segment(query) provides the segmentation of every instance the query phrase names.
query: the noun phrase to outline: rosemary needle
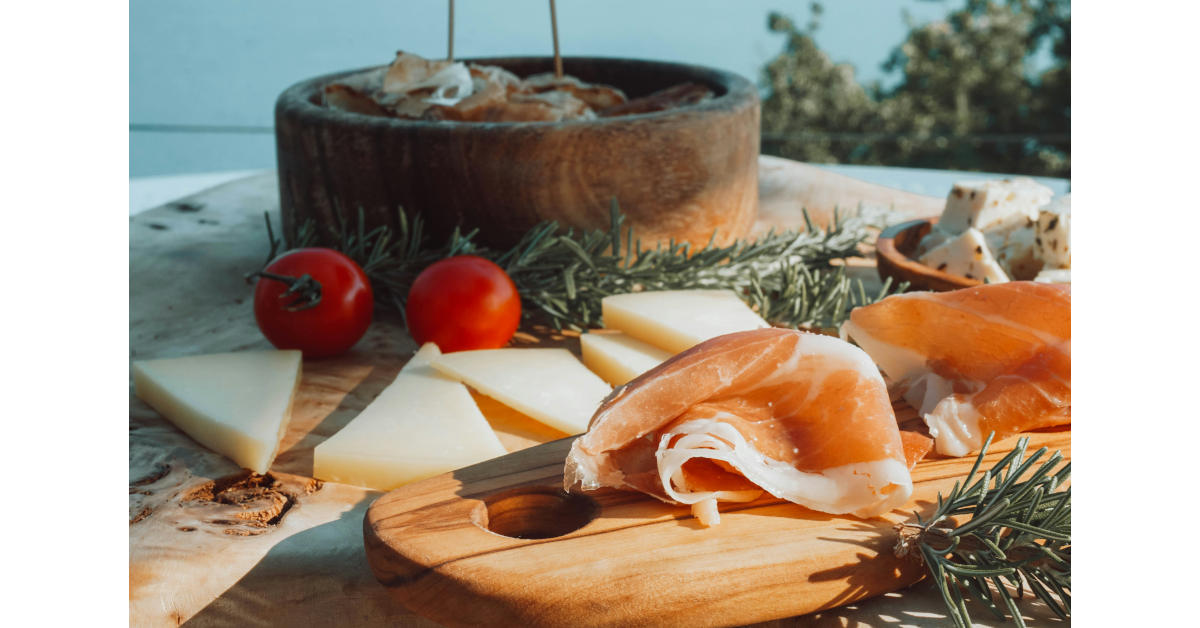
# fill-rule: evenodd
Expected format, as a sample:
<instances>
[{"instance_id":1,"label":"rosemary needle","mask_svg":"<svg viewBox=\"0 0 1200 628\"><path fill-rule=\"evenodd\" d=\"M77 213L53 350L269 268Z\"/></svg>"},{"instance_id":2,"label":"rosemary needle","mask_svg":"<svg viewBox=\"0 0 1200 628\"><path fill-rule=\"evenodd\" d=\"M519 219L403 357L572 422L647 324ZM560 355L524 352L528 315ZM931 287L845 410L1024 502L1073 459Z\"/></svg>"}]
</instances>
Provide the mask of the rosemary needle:
<instances>
[{"instance_id":1,"label":"rosemary needle","mask_svg":"<svg viewBox=\"0 0 1200 628\"><path fill-rule=\"evenodd\" d=\"M1048 452L1043 447L1025 459L1028 438L1021 438L1014 449L976 480L976 474L993 439L989 436L970 473L945 496L938 494L938 508L927 522L916 513L916 523L897 524L899 538L894 551L899 556L914 556L923 561L955 624L964 628L972 624L965 602L970 595L1001 620L1010 617L1019 627L1025 625L1016 603L1026 587L1054 613L1065 620L1070 615L1071 555L1070 488L1061 488L1070 475L1070 466L1057 451L1034 470L1034 464ZM953 527L952 517L971 516L967 522ZM1009 587L1016 590L1015 596L1008 593Z\"/></svg>"}]
</instances>

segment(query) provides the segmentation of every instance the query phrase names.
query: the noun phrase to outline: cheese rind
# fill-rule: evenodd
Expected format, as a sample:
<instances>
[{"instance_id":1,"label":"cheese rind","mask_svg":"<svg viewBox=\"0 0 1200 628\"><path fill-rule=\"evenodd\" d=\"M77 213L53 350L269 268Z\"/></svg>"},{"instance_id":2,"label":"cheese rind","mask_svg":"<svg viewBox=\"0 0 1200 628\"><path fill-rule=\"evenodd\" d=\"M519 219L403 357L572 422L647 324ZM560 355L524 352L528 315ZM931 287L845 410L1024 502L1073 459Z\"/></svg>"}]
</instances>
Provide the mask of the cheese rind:
<instances>
[{"instance_id":1,"label":"cheese rind","mask_svg":"<svg viewBox=\"0 0 1200 628\"><path fill-rule=\"evenodd\" d=\"M1018 177L1012 179L956 182L948 196L946 205L938 224L941 229L952 234L961 234L971 227L984 231L996 229L1004 230L1037 221L1038 209L1052 199L1053 193L1051 189L1025 177Z\"/></svg>"},{"instance_id":2,"label":"cheese rind","mask_svg":"<svg viewBox=\"0 0 1200 628\"><path fill-rule=\"evenodd\" d=\"M1008 281L1008 277L993 257L983 235L979 230L971 228L960 235L950 239L921 257L919 261L923 264L944 272L991 283L1000 283Z\"/></svg>"},{"instance_id":3,"label":"cheese rind","mask_svg":"<svg viewBox=\"0 0 1200 628\"><path fill-rule=\"evenodd\" d=\"M338 432L314 448L313 475L320 479L387 491L402 485L503 455L506 451L463 385L434 371L429 363L442 353L435 344L427 343L408 362L393 381L356 417Z\"/></svg>"},{"instance_id":4,"label":"cheese rind","mask_svg":"<svg viewBox=\"0 0 1200 628\"><path fill-rule=\"evenodd\" d=\"M1056 199L1041 209L1037 222L1036 237L1039 255L1048 269L1069 269L1071 265L1070 238L1070 221L1071 217L1070 196L1066 195Z\"/></svg>"},{"instance_id":5,"label":"cheese rind","mask_svg":"<svg viewBox=\"0 0 1200 628\"><path fill-rule=\"evenodd\" d=\"M170 358L133 362L132 369L136 394L194 440L256 473L266 473L273 461L290 417L293 400L300 381L302 354L298 351L256 351Z\"/></svg>"},{"instance_id":6,"label":"cheese rind","mask_svg":"<svg viewBox=\"0 0 1200 628\"><path fill-rule=\"evenodd\" d=\"M605 327L618 330L636 339L672 353L677 353L716 336L770 326L733 292L728 290L681 290L676 291L654 291L612 295L602 299L602 315Z\"/></svg>"},{"instance_id":7,"label":"cheese rind","mask_svg":"<svg viewBox=\"0 0 1200 628\"><path fill-rule=\"evenodd\" d=\"M444 354L433 359L432 365L438 372L468 385L482 393L547 425L570 435L584 432L592 416L602 400L611 392L612 388L565 349L504 348L486 350L464 351Z\"/></svg>"},{"instance_id":8,"label":"cheese rind","mask_svg":"<svg viewBox=\"0 0 1200 628\"><path fill-rule=\"evenodd\" d=\"M587 333L580 336L583 364L614 386L619 386L624 384L668 359L673 354L619 332L609 333Z\"/></svg>"}]
</instances>

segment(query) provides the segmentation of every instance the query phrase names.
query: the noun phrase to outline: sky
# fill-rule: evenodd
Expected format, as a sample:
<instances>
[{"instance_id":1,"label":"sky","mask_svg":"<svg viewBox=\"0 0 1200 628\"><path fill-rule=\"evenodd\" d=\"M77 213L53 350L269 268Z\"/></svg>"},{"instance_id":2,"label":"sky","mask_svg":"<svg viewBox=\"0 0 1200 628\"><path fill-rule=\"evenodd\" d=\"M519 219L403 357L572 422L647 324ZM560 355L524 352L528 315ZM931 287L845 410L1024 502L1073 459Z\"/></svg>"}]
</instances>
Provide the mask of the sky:
<instances>
[{"instance_id":1,"label":"sky","mask_svg":"<svg viewBox=\"0 0 1200 628\"><path fill-rule=\"evenodd\" d=\"M313 0L206 0L131 0L130 5L130 177L274 167L274 142L269 130L275 99L290 84L324 73L388 63L398 48L430 57L446 54L447 0L358 0L342 3ZM778 10L803 25L808 19L810 2L686 0L610 0L603 2L557 1L560 46L564 55L631 57L702 64L736 72L757 83L760 67L783 48L783 37L766 30L767 13ZM907 33L903 11L919 23L938 19L962 5L964 0L826 0L816 41L835 61L853 64L861 81L887 80L880 66ZM456 0L455 51L457 57L552 54L548 3L544 0Z\"/></svg>"}]
</instances>

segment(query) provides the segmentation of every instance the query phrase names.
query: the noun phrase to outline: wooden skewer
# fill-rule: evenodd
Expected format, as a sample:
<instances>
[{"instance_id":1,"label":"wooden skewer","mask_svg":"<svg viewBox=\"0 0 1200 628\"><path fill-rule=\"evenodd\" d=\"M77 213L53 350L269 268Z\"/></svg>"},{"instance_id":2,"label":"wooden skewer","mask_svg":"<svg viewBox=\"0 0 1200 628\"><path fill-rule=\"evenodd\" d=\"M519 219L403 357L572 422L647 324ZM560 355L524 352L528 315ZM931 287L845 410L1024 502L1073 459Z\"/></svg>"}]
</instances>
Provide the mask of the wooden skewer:
<instances>
[{"instance_id":1,"label":"wooden skewer","mask_svg":"<svg viewBox=\"0 0 1200 628\"><path fill-rule=\"evenodd\" d=\"M555 77L560 80L563 76L562 60L560 52L557 28L555 0L549 0L554 52Z\"/></svg>"},{"instance_id":2,"label":"wooden skewer","mask_svg":"<svg viewBox=\"0 0 1200 628\"><path fill-rule=\"evenodd\" d=\"M448 22L449 26L448 43L448 52L447 57L449 61L453 62L454 58L454 0L449 0L449 13Z\"/></svg>"}]
</instances>

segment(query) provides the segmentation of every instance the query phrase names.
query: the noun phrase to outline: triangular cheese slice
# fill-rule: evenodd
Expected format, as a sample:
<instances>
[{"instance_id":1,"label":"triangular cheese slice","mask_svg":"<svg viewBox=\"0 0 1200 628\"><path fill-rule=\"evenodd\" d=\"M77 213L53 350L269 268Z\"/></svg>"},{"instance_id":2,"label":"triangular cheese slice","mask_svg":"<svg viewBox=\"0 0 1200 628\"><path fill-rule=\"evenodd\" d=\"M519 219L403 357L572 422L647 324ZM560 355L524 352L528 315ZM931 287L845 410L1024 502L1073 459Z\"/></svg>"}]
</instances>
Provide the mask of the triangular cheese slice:
<instances>
[{"instance_id":1,"label":"triangular cheese slice","mask_svg":"<svg viewBox=\"0 0 1200 628\"><path fill-rule=\"evenodd\" d=\"M652 291L612 295L602 299L602 316L605 327L618 330L632 337L674 354L714 337L730 333L768 327L767 323L744 303L734 292L727 290L681 290L677 291Z\"/></svg>"},{"instance_id":2,"label":"triangular cheese slice","mask_svg":"<svg viewBox=\"0 0 1200 628\"><path fill-rule=\"evenodd\" d=\"M434 343L426 343L409 361L390 385L356 417L336 434L314 449L314 476L321 479L386 491L407 483L453 470L505 454L506 451L479 410L465 386L434 371L429 361L442 353Z\"/></svg>"},{"instance_id":3,"label":"triangular cheese slice","mask_svg":"<svg viewBox=\"0 0 1200 628\"><path fill-rule=\"evenodd\" d=\"M590 419L602 400L611 392L610 386L586 367L566 349L503 348L498 349L454 352L435 358L432 364L435 370L467 384L484 394L543 423L570 435L585 432Z\"/></svg>"},{"instance_id":4,"label":"triangular cheese slice","mask_svg":"<svg viewBox=\"0 0 1200 628\"><path fill-rule=\"evenodd\" d=\"M293 400L300 381L302 354L298 351L270 351L215 354L134 362L132 368L136 394L180 429L205 446L229 458L236 463L259 474L266 473L274 459L289 419Z\"/></svg>"},{"instance_id":5,"label":"triangular cheese slice","mask_svg":"<svg viewBox=\"0 0 1200 628\"><path fill-rule=\"evenodd\" d=\"M582 358L586 366L614 386L622 385L660 364L671 357L670 353L622 333L607 331L603 333L590 332L580 336Z\"/></svg>"}]
</instances>

